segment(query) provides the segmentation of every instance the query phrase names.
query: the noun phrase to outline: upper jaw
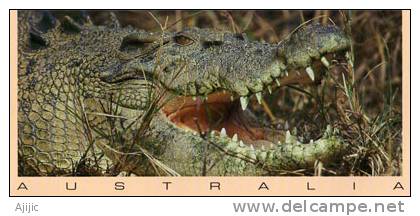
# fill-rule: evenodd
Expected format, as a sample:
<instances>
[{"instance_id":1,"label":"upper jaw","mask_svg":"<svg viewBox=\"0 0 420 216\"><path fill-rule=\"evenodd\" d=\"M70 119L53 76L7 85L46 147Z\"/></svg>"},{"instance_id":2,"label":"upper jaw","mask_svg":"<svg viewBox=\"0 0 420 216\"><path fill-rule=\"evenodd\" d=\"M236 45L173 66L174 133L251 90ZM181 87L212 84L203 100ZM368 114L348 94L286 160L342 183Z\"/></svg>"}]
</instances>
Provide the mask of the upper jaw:
<instances>
[{"instance_id":1,"label":"upper jaw","mask_svg":"<svg viewBox=\"0 0 420 216\"><path fill-rule=\"evenodd\" d=\"M246 45L239 45L238 50L242 53L237 53L227 50L219 55L213 56L214 59L208 59L200 62L201 57L193 56L184 56L185 65L179 63L180 59L175 59L175 55L163 58L164 62L157 62L153 60L149 62L145 62L134 60L125 64L119 73L123 74L128 71L134 71L139 75L149 74L153 76L157 75L157 80L167 89L179 95L188 96L205 96L220 91L228 91L235 97L248 97L254 94L260 96L264 90L271 91L272 87L296 83L303 84L312 82L320 77L320 72L313 67L314 62L321 62L328 70L330 63L325 56L331 53L347 50L350 45L349 39L340 29L334 26L309 25L298 30L278 45L252 42ZM173 65L179 66L173 69ZM304 72L298 74L296 71Z\"/></svg>"},{"instance_id":2,"label":"upper jaw","mask_svg":"<svg viewBox=\"0 0 420 216\"><path fill-rule=\"evenodd\" d=\"M240 103L243 110L246 109L249 102L251 96L255 95L258 102L261 104L263 92L268 92L270 95L274 88L275 88L292 84L307 85L307 84L316 83L321 80L323 76L325 71L329 71L332 66L332 61L327 59L326 55L324 56L320 56L317 58L311 58L311 64L307 66L301 67L291 66L293 67L286 66L279 60L277 64L272 70L278 69L277 73L275 73L279 75L277 77L273 77L272 75L270 79L258 79L252 83L253 87L254 88L250 87L250 83L246 84L238 83L237 88L232 89L233 92L240 97ZM345 56L347 60L347 64L351 64L351 60L348 58L349 54L348 52L345 52ZM274 74L271 72L267 72L264 74Z\"/></svg>"},{"instance_id":3,"label":"upper jaw","mask_svg":"<svg viewBox=\"0 0 420 216\"><path fill-rule=\"evenodd\" d=\"M264 90L270 92L273 87L278 86L292 84L306 84L311 83L321 78L322 71L329 70L332 65L330 58L335 58L336 54L344 54L350 63L349 55L347 52L350 48L350 39L339 27L330 25L326 26L315 24L301 27L288 38L277 45L261 44L260 47L265 47L266 51L260 56L257 55L258 61L255 61L256 66L259 62L264 62L265 67L255 67L251 64L246 68L234 72L226 70L227 84L221 88L231 92L238 96L246 98L254 94L259 97ZM245 99L241 100L246 103Z\"/></svg>"}]
</instances>

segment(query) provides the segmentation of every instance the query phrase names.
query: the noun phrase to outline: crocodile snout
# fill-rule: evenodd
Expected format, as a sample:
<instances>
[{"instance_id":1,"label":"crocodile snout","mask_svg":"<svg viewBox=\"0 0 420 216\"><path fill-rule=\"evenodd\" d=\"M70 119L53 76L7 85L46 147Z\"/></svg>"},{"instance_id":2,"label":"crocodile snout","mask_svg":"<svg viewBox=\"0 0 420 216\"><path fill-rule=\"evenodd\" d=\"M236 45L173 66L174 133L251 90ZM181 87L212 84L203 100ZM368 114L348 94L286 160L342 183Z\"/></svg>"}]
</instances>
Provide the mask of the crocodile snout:
<instances>
[{"instance_id":1,"label":"crocodile snout","mask_svg":"<svg viewBox=\"0 0 420 216\"><path fill-rule=\"evenodd\" d=\"M343 30L336 26L332 25L327 25L313 24L302 27L292 34L291 34L289 38L281 42L278 49L278 54L285 62L289 69L294 69L305 68L311 65L313 60L320 60L325 55L347 50L350 48L350 40Z\"/></svg>"}]
</instances>

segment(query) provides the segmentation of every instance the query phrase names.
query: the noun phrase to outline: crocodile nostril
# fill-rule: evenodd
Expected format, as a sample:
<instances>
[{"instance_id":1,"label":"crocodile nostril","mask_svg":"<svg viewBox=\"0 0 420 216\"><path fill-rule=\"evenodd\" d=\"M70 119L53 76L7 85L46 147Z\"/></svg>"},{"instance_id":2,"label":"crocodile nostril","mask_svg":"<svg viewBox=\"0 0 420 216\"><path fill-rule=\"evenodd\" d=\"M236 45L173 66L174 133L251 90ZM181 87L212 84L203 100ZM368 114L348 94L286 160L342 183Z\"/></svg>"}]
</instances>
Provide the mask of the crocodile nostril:
<instances>
[{"instance_id":1,"label":"crocodile nostril","mask_svg":"<svg viewBox=\"0 0 420 216\"><path fill-rule=\"evenodd\" d=\"M247 40L247 38L246 33L238 33L234 35L235 38L243 41Z\"/></svg>"}]
</instances>

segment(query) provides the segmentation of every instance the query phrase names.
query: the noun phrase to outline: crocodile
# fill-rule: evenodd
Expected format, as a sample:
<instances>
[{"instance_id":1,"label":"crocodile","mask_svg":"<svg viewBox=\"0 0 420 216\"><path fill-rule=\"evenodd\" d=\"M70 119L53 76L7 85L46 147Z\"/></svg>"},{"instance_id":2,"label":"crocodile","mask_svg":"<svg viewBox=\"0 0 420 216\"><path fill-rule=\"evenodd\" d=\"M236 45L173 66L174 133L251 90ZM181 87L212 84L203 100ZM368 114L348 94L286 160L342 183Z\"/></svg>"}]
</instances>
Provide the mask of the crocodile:
<instances>
[{"instance_id":1,"label":"crocodile","mask_svg":"<svg viewBox=\"0 0 420 216\"><path fill-rule=\"evenodd\" d=\"M337 130L328 125L323 136L303 144L291 131L282 131L259 125L257 119L248 106L250 98L255 98L261 103L262 97L273 88L296 84L306 85L320 79L327 70L332 67L331 55L344 55L350 48L350 38L336 25L307 24L299 28L278 44L249 40L246 34L197 28L188 28L179 32L165 31L150 32L129 26L122 27L115 15L110 13L109 22L104 25L95 25L87 14L81 23L68 16L58 20L48 12L18 11L18 150L20 175L52 176L63 175L118 175L123 171L137 175L234 176L277 175L281 170L289 170L311 168L318 162L327 164L340 158L347 147Z\"/></svg>"}]
</instances>

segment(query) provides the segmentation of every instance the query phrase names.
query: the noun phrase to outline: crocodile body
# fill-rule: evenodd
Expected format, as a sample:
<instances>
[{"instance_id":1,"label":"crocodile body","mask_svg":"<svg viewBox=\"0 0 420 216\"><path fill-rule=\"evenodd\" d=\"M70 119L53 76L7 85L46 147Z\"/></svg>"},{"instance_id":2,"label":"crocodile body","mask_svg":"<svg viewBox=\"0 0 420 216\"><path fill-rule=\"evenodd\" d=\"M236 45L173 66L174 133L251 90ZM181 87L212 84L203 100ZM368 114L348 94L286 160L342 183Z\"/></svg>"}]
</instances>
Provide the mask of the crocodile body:
<instances>
[{"instance_id":1,"label":"crocodile body","mask_svg":"<svg viewBox=\"0 0 420 216\"><path fill-rule=\"evenodd\" d=\"M246 40L246 35L195 28L185 30L181 32L148 32L128 27L122 28L112 15L110 26L94 26L88 17L83 25L76 22L69 17L60 22L49 16L20 10L19 14L18 125L19 161L21 175L83 175L86 171L99 175L116 175L120 171L132 172L138 175L273 175L283 170L313 167L316 161L327 163L339 157L345 146L334 129L328 127L322 137L308 143L301 143L289 132L269 131L255 127L254 133L241 131L242 126L229 118L240 118L236 114L231 117L216 117L221 122L212 124L208 117L201 119L203 113L213 115L228 110L246 110L250 97L254 95L260 100L261 93L273 84L304 83L320 77L312 67L312 61L321 60L327 67L329 63L322 55L346 51L349 46L349 40L339 28L334 26L310 25L298 30L280 44L271 44ZM210 111L204 108L206 103L211 107ZM301 69L308 73L295 72ZM269 133L276 134L267 139Z\"/></svg>"}]
</instances>

